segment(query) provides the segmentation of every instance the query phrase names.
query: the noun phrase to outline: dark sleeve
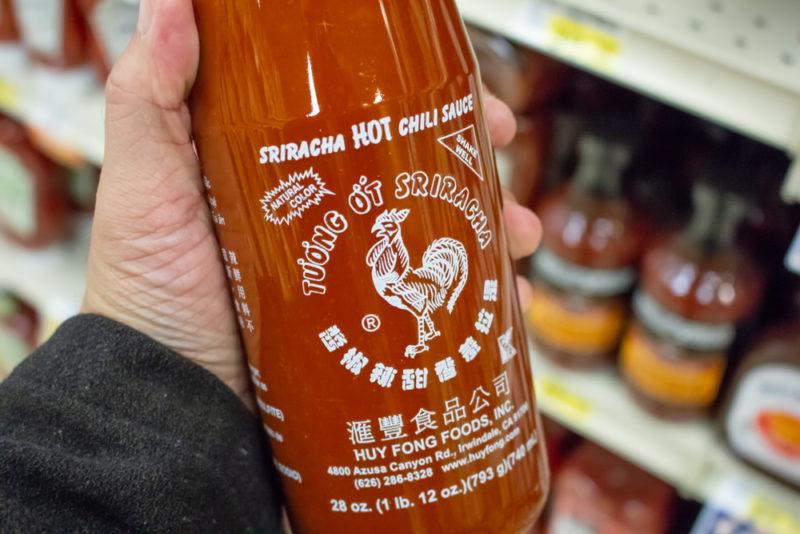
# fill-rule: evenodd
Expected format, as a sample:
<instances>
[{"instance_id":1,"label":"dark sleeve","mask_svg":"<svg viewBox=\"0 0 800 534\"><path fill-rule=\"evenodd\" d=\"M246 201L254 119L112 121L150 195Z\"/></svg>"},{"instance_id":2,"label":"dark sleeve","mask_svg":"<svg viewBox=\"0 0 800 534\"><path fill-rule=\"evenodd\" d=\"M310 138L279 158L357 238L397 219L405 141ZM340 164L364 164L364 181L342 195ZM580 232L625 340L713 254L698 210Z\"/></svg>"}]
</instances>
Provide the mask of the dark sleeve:
<instances>
[{"instance_id":1,"label":"dark sleeve","mask_svg":"<svg viewBox=\"0 0 800 534\"><path fill-rule=\"evenodd\" d=\"M275 480L259 421L224 384L209 373L142 334L113 321L95 316L78 316L62 326L49 342L34 353L0 387L0 532L279 532L280 511Z\"/></svg>"}]
</instances>

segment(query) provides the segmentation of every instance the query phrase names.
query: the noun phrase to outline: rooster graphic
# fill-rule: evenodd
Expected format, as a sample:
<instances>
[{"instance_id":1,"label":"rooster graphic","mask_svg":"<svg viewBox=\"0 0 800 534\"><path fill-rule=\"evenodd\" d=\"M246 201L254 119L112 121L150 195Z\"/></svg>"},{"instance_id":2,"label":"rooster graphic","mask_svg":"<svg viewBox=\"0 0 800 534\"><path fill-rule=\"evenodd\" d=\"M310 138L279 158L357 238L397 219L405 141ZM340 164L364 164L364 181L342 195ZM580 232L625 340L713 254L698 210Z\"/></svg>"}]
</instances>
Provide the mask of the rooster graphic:
<instances>
[{"instance_id":1,"label":"rooster graphic","mask_svg":"<svg viewBox=\"0 0 800 534\"><path fill-rule=\"evenodd\" d=\"M366 263L372 270L373 283L380 296L392 306L409 312L416 318L418 329L418 344L408 346L405 351L405 357L413 358L429 349L427 342L439 336L430 315L445 305L451 314L468 280L468 256L463 244L451 238L439 238L429 246L422 257L422 265L414 270L410 266L410 258L400 227L411 211L391 209L378 216L372 230L379 240L367 254Z\"/></svg>"}]
</instances>

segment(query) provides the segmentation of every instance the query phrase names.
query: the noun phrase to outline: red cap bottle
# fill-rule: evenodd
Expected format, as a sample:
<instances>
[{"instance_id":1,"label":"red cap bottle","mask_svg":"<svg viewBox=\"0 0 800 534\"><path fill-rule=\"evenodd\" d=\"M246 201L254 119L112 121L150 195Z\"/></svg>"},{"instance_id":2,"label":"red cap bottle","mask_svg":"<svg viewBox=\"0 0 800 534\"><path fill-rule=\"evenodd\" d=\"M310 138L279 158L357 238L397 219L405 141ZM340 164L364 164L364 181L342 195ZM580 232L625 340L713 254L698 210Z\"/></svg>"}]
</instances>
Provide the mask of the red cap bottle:
<instances>
[{"instance_id":1,"label":"red cap bottle","mask_svg":"<svg viewBox=\"0 0 800 534\"><path fill-rule=\"evenodd\" d=\"M547 532L551 534L574 533L615 534L657 534L667 532L674 498L674 491L665 483L594 444L586 443L578 448L568 460L554 487L551 515Z\"/></svg>"}]
</instances>

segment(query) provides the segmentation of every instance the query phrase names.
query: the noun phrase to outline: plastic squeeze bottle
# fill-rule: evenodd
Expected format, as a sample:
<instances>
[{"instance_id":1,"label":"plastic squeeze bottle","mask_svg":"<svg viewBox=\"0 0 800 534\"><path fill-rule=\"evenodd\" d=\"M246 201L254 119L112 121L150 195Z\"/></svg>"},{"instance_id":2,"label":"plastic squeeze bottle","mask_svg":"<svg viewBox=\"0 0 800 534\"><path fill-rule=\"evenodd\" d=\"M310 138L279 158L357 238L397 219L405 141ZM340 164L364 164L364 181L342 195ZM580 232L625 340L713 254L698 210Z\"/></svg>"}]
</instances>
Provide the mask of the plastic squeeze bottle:
<instances>
[{"instance_id":1,"label":"plastic squeeze bottle","mask_svg":"<svg viewBox=\"0 0 800 534\"><path fill-rule=\"evenodd\" d=\"M282 482L293 529L297 532L525 532L533 525L543 506L548 487L548 474L511 261L501 220L501 197L483 110L480 75L454 0L280 0L271 2L195 0L201 47L200 68L191 103L196 143L265 428Z\"/></svg>"}]
</instances>

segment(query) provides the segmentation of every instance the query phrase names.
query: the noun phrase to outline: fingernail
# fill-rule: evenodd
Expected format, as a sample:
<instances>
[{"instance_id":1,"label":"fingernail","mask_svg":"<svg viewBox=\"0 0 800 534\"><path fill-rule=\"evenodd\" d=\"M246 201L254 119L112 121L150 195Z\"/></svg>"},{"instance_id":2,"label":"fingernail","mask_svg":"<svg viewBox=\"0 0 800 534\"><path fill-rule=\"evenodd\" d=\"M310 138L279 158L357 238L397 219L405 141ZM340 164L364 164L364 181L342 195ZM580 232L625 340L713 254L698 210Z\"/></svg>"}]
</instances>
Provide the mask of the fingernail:
<instances>
[{"instance_id":1,"label":"fingernail","mask_svg":"<svg viewBox=\"0 0 800 534\"><path fill-rule=\"evenodd\" d=\"M154 9L153 4L158 0L141 0L139 13L138 24L137 28L139 33L143 35L147 34L151 27L154 15Z\"/></svg>"}]
</instances>

